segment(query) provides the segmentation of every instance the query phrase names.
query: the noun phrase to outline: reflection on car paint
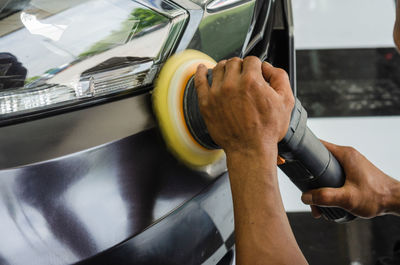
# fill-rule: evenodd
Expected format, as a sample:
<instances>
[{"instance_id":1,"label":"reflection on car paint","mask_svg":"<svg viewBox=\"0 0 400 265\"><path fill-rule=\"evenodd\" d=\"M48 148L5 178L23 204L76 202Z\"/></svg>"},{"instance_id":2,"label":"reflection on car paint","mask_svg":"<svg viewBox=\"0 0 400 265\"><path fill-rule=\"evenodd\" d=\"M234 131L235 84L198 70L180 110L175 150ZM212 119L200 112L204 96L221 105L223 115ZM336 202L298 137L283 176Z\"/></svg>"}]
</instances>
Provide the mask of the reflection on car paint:
<instances>
[{"instance_id":1,"label":"reflection on car paint","mask_svg":"<svg viewBox=\"0 0 400 265\"><path fill-rule=\"evenodd\" d=\"M0 256L12 264L61 264L72 263L87 258L111 247L138 233L179 206L212 183L216 179L205 174L189 170L178 162L166 151L156 130L152 129L117 142L85 152L75 154L64 158L14 169L0 171L0 218L2 222L0 232L6 240L0 241ZM218 194L226 194L229 203L230 191ZM220 206L229 210L230 204ZM219 222L226 222L222 219L214 219ZM15 255L15 253L25 253L22 255ZM202 238L201 232L197 237ZM213 203L213 207L219 204Z\"/></svg>"}]
</instances>

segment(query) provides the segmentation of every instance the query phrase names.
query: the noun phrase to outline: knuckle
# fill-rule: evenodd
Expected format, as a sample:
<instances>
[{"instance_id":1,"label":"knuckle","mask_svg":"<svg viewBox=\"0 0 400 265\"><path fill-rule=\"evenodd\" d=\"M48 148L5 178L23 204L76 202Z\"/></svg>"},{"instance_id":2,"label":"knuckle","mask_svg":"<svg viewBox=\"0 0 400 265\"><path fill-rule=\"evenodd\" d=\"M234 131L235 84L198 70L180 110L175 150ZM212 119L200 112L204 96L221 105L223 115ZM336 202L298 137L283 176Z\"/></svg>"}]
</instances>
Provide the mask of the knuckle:
<instances>
[{"instance_id":1,"label":"knuckle","mask_svg":"<svg viewBox=\"0 0 400 265\"><path fill-rule=\"evenodd\" d=\"M288 93L288 95L286 97L286 105L290 107L290 109L294 109L293 108L295 104L295 99L293 94L292 93Z\"/></svg>"},{"instance_id":2,"label":"knuckle","mask_svg":"<svg viewBox=\"0 0 400 265\"><path fill-rule=\"evenodd\" d=\"M321 190L320 192L316 194L316 196L315 200L317 203L318 204L325 205L329 205L331 202L332 195L331 195L330 191L325 190Z\"/></svg>"},{"instance_id":3,"label":"knuckle","mask_svg":"<svg viewBox=\"0 0 400 265\"><path fill-rule=\"evenodd\" d=\"M229 58L228 63L232 62L233 63L237 63L242 62L242 59L238 57L234 57L230 59Z\"/></svg>"},{"instance_id":4,"label":"knuckle","mask_svg":"<svg viewBox=\"0 0 400 265\"><path fill-rule=\"evenodd\" d=\"M224 60L219 62L218 62L214 68L213 69L213 74L214 74L218 71L220 71L224 69L226 64L226 60Z\"/></svg>"},{"instance_id":5,"label":"knuckle","mask_svg":"<svg viewBox=\"0 0 400 265\"><path fill-rule=\"evenodd\" d=\"M354 149L356 148L350 146L346 146L345 149L347 155L352 158L357 158L360 154L357 149Z\"/></svg>"},{"instance_id":6,"label":"knuckle","mask_svg":"<svg viewBox=\"0 0 400 265\"><path fill-rule=\"evenodd\" d=\"M206 99L200 99L199 101L199 105L201 109L203 109L207 108L208 104L208 100Z\"/></svg>"},{"instance_id":7,"label":"knuckle","mask_svg":"<svg viewBox=\"0 0 400 265\"><path fill-rule=\"evenodd\" d=\"M221 68L225 67L227 60L223 60L219 62L216 67Z\"/></svg>"},{"instance_id":8,"label":"knuckle","mask_svg":"<svg viewBox=\"0 0 400 265\"><path fill-rule=\"evenodd\" d=\"M245 60L249 62L261 62L259 58L255 56L249 56L244 59Z\"/></svg>"},{"instance_id":9,"label":"knuckle","mask_svg":"<svg viewBox=\"0 0 400 265\"><path fill-rule=\"evenodd\" d=\"M342 199L342 207L350 211L354 209L356 204L355 199L352 193L347 193Z\"/></svg>"},{"instance_id":10,"label":"knuckle","mask_svg":"<svg viewBox=\"0 0 400 265\"><path fill-rule=\"evenodd\" d=\"M253 86L254 85L257 83L256 79L254 74L250 72L250 73L245 74L243 77L243 81L245 85L244 88Z\"/></svg>"},{"instance_id":11,"label":"knuckle","mask_svg":"<svg viewBox=\"0 0 400 265\"><path fill-rule=\"evenodd\" d=\"M284 69L280 68L275 68L275 74L277 77L284 78L289 80L289 78L288 74Z\"/></svg>"}]
</instances>

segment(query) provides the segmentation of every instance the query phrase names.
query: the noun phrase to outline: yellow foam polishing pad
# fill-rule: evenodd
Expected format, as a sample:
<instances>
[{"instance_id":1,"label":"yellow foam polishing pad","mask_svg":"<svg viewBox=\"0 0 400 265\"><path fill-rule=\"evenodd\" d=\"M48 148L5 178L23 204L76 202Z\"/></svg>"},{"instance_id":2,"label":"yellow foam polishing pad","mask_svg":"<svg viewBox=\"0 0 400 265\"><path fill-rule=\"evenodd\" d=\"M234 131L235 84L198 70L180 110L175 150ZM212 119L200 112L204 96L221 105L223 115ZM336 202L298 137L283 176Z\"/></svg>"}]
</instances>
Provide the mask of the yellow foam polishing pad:
<instances>
[{"instance_id":1,"label":"yellow foam polishing pad","mask_svg":"<svg viewBox=\"0 0 400 265\"><path fill-rule=\"evenodd\" d=\"M192 136L185 122L183 108L183 96L187 83L195 73L198 65L203 63L207 68L212 68L217 64L212 58L203 53L193 50L186 50L170 57L163 66L156 81L153 93L153 108L157 118L161 133L168 147L176 156L180 160L189 166L196 167L202 167L213 163L219 160L223 154L223 150L209 150L199 144Z\"/></svg>"}]
</instances>

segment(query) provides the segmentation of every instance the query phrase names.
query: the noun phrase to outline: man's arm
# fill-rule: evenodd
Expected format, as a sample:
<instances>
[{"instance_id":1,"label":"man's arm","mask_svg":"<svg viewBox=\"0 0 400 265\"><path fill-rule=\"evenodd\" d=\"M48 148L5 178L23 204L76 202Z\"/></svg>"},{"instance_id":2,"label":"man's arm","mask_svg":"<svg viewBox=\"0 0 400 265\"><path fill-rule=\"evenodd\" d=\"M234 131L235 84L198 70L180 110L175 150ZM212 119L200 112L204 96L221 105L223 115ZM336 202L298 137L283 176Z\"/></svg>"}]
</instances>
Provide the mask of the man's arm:
<instances>
[{"instance_id":1,"label":"man's arm","mask_svg":"<svg viewBox=\"0 0 400 265\"><path fill-rule=\"evenodd\" d=\"M248 57L243 60L237 58L221 62L213 69L213 82L210 88L206 79L207 69L203 66L199 66L195 79L199 100L200 109L210 134L215 142L221 146L226 152L234 205L235 229L237 252L237 264L308 264L298 246L291 229L284 209L279 190L277 176L277 144L286 134L294 101L288 77L285 71L273 67L266 63L262 64L257 57Z\"/></svg>"},{"instance_id":2,"label":"man's arm","mask_svg":"<svg viewBox=\"0 0 400 265\"><path fill-rule=\"evenodd\" d=\"M328 188L323 188L310 191L302 195L303 202L312 206L313 216L317 218L321 216L317 209L314 205L341 207L358 216L366 218L372 218L376 216L387 214L395 214L400 215L400 183L384 173L376 167L367 159L354 148L335 145L324 141L325 145L338 160L344 169L346 176L346 181L343 187L338 189Z\"/></svg>"},{"instance_id":3,"label":"man's arm","mask_svg":"<svg viewBox=\"0 0 400 265\"><path fill-rule=\"evenodd\" d=\"M277 150L276 144L265 145L266 151L255 151L251 153L227 153L227 159L234 204L235 227L235 231L237 251L237 264L307 264L305 259L298 246L293 234L286 215L281 198L278 185L276 165Z\"/></svg>"}]
</instances>

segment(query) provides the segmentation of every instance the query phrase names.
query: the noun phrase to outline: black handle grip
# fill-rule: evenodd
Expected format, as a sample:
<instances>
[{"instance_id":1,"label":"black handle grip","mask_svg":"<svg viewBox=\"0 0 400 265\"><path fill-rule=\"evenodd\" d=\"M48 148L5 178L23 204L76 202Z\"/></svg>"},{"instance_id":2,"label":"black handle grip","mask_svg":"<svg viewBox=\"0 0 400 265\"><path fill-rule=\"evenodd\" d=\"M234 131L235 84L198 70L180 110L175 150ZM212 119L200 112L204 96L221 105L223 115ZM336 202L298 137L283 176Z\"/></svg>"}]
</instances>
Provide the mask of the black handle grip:
<instances>
[{"instance_id":1,"label":"black handle grip","mask_svg":"<svg viewBox=\"0 0 400 265\"><path fill-rule=\"evenodd\" d=\"M345 181L345 175L343 169L336 159L326 148L320 141L311 131L306 125L307 117L307 113L301 105L300 101L296 99L296 103L292 115L288 132L283 140L279 144L279 155L287 161L279 166L282 170L301 191L304 192L314 189L325 187L330 187L337 188L343 186ZM328 219L340 223L351 221L357 217L340 208L330 207L318 207L322 214Z\"/></svg>"}]
</instances>

